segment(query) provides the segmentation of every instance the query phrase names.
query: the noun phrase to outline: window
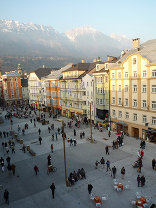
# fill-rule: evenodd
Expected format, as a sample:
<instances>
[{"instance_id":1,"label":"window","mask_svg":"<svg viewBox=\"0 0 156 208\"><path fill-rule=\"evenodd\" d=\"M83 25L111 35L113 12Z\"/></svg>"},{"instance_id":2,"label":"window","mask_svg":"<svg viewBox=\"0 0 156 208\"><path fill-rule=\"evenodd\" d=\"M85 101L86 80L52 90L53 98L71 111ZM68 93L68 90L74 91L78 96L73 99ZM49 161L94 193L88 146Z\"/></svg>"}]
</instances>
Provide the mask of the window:
<instances>
[{"instance_id":1,"label":"window","mask_svg":"<svg viewBox=\"0 0 156 208\"><path fill-rule=\"evenodd\" d=\"M108 80L108 77L105 77L105 81L107 84Z\"/></svg>"},{"instance_id":2,"label":"window","mask_svg":"<svg viewBox=\"0 0 156 208\"><path fill-rule=\"evenodd\" d=\"M96 104L99 104L99 100L100 99L96 98Z\"/></svg>"},{"instance_id":3,"label":"window","mask_svg":"<svg viewBox=\"0 0 156 208\"><path fill-rule=\"evenodd\" d=\"M152 125L156 125L156 117L152 117Z\"/></svg>"},{"instance_id":4,"label":"window","mask_svg":"<svg viewBox=\"0 0 156 208\"><path fill-rule=\"evenodd\" d=\"M128 72L125 72L124 76L126 77L124 78L128 78Z\"/></svg>"},{"instance_id":5,"label":"window","mask_svg":"<svg viewBox=\"0 0 156 208\"><path fill-rule=\"evenodd\" d=\"M114 110L112 110L112 114L114 118L116 115L116 111Z\"/></svg>"},{"instance_id":6,"label":"window","mask_svg":"<svg viewBox=\"0 0 156 208\"><path fill-rule=\"evenodd\" d=\"M118 105L122 105L121 98L118 98Z\"/></svg>"},{"instance_id":7,"label":"window","mask_svg":"<svg viewBox=\"0 0 156 208\"><path fill-rule=\"evenodd\" d=\"M137 107L137 100L135 99L133 99L133 107Z\"/></svg>"},{"instance_id":8,"label":"window","mask_svg":"<svg viewBox=\"0 0 156 208\"><path fill-rule=\"evenodd\" d=\"M128 106L128 99L125 99L125 106Z\"/></svg>"},{"instance_id":9,"label":"window","mask_svg":"<svg viewBox=\"0 0 156 208\"><path fill-rule=\"evenodd\" d=\"M125 115L125 119L129 119L129 112L126 112Z\"/></svg>"},{"instance_id":10,"label":"window","mask_svg":"<svg viewBox=\"0 0 156 208\"><path fill-rule=\"evenodd\" d=\"M103 77L101 77L101 84L103 81Z\"/></svg>"},{"instance_id":11,"label":"window","mask_svg":"<svg viewBox=\"0 0 156 208\"><path fill-rule=\"evenodd\" d=\"M156 70L152 70L152 77L156 77Z\"/></svg>"},{"instance_id":12,"label":"window","mask_svg":"<svg viewBox=\"0 0 156 208\"><path fill-rule=\"evenodd\" d=\"M136 64L136 58L133 58L133 64Z\"/></svg>"},{"instance_id":13,"label":"window","mask_svg":"<svg viewBox=\"0 0 156 208\"><path fill-rule=\"evenodd\" d=\"M142 87L142 93L146 93L147 87L148 86L144 85Z\"/></svg>"},{"instance_id":14,"label":"window","mask_svg":"<svg viewBox=\"0 0 156 208\"><path fill-rule=\"evenodd\" d=\"M118 91L121 92L121 85L118 86Z\"/></svg>"},{"instance_id":15,"label":"window","mask_svg":"<svg viewBox=\"0 0 156 208\"><path fill-rule=\"evenodd\" d=\"M103 90L104 92L103 88L100 88L100 93L103 94Z\"/></svg>"},{"instance_id":16,"label":"window","mask_svg":"<svg viewBox=\"0 0 156 208\"><path fill-rule=\"evenodd\" d=\"M118 78L121 79L121 72L118 72Z\"/></svg>"},{"instance_id":17,"label":"window","mask_svg":"<svg viewBox=\"0 0 156 208\"><path fill-rule=\"evenodd\" d=\"M133 77L136 78L137 76L137 72L135 70L133 73Z\"/></svg>"},{"instance_id":18,"label":"window","mask_svg":"<svg viewBox=\"0 0 156 208\"><path fill-rule=\"evenodd\" d=\"M112 85L112 90L114 93L115 89L115 85Z\"/></svg>"},{"instance_id":19,"label":"window","mask_svg":"<svg viewBox=\"0 0 156 208\"><path fill-rule=\"evenodd\" d=\"M136 93L137 91L137 85L133 85L133 92Z\"/></svg>"},{"instance_id":20,"label":"window","mask_svg":"<svg viewBox=\"0 0 156 208\"><path fill-rule=\"evenodd\" d=\"M137 114L133 114L133 120L136 121L137 121Z\"/></svg>"},{"instance_id":21,"label":"window","mask_svg":"<svg viewBox=\"0 0 156 208\"><path fill-rule=\"evenodd\" d=\"M125 92L128 92L128 85L125 85Z\"/></svg>"},{"instance_id":22,"label":"window","mask_svg":"<svg viewBox=\"0 0 156 208\"><path fill-rule=\"evenodd\" d=\"M122 118L122 111L118 111L118 117L121 118Z\"/></svg>"},{"instance_id":23,"label":"window","mask_svg":"<svg viewBox=\"0 0 156 208\"><path fill-rule=\"evenodd\" d=\"M93 96L93 91L91 91L91 96Z\"/></svg>"},{"instance_id":24,"label":"window","mask_svg":"<svg viewBox=\"0 0 156 208\"><path fill-rule=\"evenodd\" d=\"M89 86L88 83L87 81L87 86Z\"/></svg>"},{"instance_id":25,"label":"window","mask_svg":"<svg viewBox=\"0 0 156 208\"><path fill-rule=\"evenodd\" d=\"M156 101L152 101L152 109L156 109Z\"/></svg>"},{"instance_id":26,"label":"window","mask_svg":"<svg viewBox=\"0 0 156 208\"><path fill-rule=\"evenodd\" d=\"M112 73L111 76L113 80L115 77L115 73Z\"/></svg>"},{"instance_id":27,"label":"window","mask_svg":"<svg viewBox=\"0 0 156 208\"><path fill-rule=\"evenodd\" d=\"M142 108L146 108L147 107L147 103L146 100L142 100Z\"/></svg>"},{"instance_id":28,"label":"window","mask_svg":"<svg viewBox=\"0 0 156 208\"><path fill-rule=\"evenodd\" d=\"M87 91L87 96L89 96L89 91Z\"/></svg>"},{"instance_id":29,"label":"window","mask_svg":"<svg viewBox=\"0 0 156 208\"><path fill-rule=\"evenodd\" d=\"M152 85L152 93L156 93L156 85Z\"/></svg>"},{"instance_id":30,"label":"window","mask_svg":"<svg viewBox=\"0 0 156 208\"><path fill-rule=\"evenodd\" d=\"M100 99L100 105L103 105L104 103L104 99Z\"/></svg>"},{"instance_id":31,"label":"window","mask_svg":"<svg viewBox=\"0 0 156 208\"><path fill-rule=\"evenodd\" d=\"M112 97L112 104L115 104L115 97Z\"/></svg>"},{"instance_id":32,"label":"window","mask_svg":"<svg viewBox=\"0 0 156 208\"><path fill-rule=\"evenodd\" d=\"M148 116L144 115L142 117L142 123L147 123L147 117Z\"/></svg>"},{"instance_id":33,"label":"window","mask_svg":"<svg viewBox=\"0 0 156 208\"><path fill-rule=\"evenodd\" d=\"M143 77L147 77L147 72L148 71L144 70L142 75Z\"/></svg>"}]
</instances>

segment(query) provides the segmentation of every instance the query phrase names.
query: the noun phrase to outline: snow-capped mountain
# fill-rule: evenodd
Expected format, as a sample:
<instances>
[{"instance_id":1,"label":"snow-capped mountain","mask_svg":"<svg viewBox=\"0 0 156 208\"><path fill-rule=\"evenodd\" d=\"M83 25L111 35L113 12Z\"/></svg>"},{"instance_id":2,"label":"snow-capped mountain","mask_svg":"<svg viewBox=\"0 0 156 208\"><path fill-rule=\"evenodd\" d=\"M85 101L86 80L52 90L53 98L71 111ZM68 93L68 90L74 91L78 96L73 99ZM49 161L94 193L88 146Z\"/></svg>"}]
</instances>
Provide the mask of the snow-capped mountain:
<instances>
[{"instance_id":1,"label":"snow-capped mountain","mask_svg":"<svg viewBox=\"0 0 156 208\"><path fill-rule=\"evenodd\" d=\"M53 27L34 24L32 23L21 23L17 21L9 20L0 20L0 56L26 56L24 55L33 56L49 56L72 57L85 58L92 59L98 56L105 59L107 55L119 55L121 50L122 50L121 45L123 47L121 43L128 43L123 41L123 37L122 41L118 39L114 36L107 36L93 28L87 27L76 28L65 33L60 33L56 31Z\"/></svg>"}]
</instances>

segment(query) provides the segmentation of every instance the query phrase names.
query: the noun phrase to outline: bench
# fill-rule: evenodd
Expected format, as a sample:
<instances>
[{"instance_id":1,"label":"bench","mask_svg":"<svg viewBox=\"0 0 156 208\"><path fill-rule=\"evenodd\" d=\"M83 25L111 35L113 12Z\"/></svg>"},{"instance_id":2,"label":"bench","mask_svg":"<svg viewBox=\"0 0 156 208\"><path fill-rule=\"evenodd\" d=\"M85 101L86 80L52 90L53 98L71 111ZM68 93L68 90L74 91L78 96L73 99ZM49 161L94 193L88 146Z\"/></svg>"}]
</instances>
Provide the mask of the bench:
<instances>
[{"instance_id":1,"label":"bench","mask_svg":"<svg viewBox=\"0 0 156 208\"><path fill-rule=\"evenodd\" d=\"M31 149L30 148L29 152L32 156L36 156L36 153Z\"/></svg>"}]
</instances>

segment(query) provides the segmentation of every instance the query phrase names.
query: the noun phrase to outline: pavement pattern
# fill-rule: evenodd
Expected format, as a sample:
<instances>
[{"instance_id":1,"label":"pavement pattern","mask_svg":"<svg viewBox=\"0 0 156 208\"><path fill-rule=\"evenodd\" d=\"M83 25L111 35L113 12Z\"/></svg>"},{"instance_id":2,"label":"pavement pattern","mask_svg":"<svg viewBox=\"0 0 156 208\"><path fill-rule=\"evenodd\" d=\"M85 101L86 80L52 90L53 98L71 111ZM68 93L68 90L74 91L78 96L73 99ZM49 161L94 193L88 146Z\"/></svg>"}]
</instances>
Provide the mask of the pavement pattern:
<instances>
[{"instance_id":1,"label":"pavement pattern","mask_svg":"<svg viewBox=\"0 0 156 208\"><path fill-rule=\"evenodd\" d=\"M24 119L13 118L13 130L17 132L17 128L18 124L22 129L27 122L30 128L25 132L25 136L19 133L19 138L23 139L25 145L29 145L36 153L35 157L31 156L28 152L24 153L22 150L22 144L20 144L15 141L15 154L9 153L11 159L11 163L15 163L16 167L16 172L14 177L11 173L9 176L6 166L3 174L0 169L0 185L3 185L3 189L0 192L0 205L2 208L6 207L17 208L43 208L43 207L48 208L54 207L63 208L89 208L96 207L95 202L91 200L88 191L88 185L90 182L93 186L92 193L101 197L106 193L108 196L108 200L103 202L102 207L108 208L133 207L129 202L136 199L136 192L140 192L141 195L151 197L150 203L156 203L156 171L152 170L151 163L152 159L156 157L156 144L146 143L145 156L144 154L142 173L146 179L146 183L144 187L137 187L137 170L131 166L137 159L137 153L139 149L140 141L134 138L126 136L124 138L124 146L114 150L110 147L110 155L105 155L105 146L107 145L112 146L112 141L117 138L116 132L111 132L111 137L108 137L107 129L100 133L97 129L93 129L93 137L97 142L95 145L86 140L90 135L90 127L82 124L81 123L80 128L74 127L71 128L65 127L67 138L74 138L73 130L76 129L77 134L76 138L77 142L77 146L70 146L66 141L66 149L67 171L68 174L83 167L86 173L86 179L80 180L70 187L66 187L65 182L63 148L63 144L61 135L58 135L58 140L52 141L52 132L49 135L48 128L53 122L55 130L62 125L56 119L50 118L46 112L46 117L50 123L49 125L43 125L40 123L36 122L36 128L34 128L34 124L30 122L30 119ZM110 171L106 172L106 167L95 169L95 162L96 160L100 161L102 155L106 162L107 158L111 163L111 167L116 166L117 170L116 179L124 185L129 185L129 190L125 190L122 192L117 192L114 189L114 183ZM52 159L52 164L57 168L57 172L47 175L47 157L50 152ZM10 205L5 205L3 198L3 193L5 188L7 188L10 194ZM4 124L0 124L0 131L10 131L10 120L4 120ZM53 181L56 187L55 195L55 199L52 198L50 186ZM124 166L126 170L125 179L121 179L121 175L120 170ZM40 146L38 139L38 129L41 129L42 144ZM7 157L1 145L0 146L0 157ZM39 173L36 177L33 168L36 164L39 168ZM85 138L80 140L80 132L85 131ZM60 117L66 124L70 119L63 117ZM51 153L50 144L54 144L54 152ZM2 138L0 142L8 140L12 137L5 138L7 139ZM3 117L6 113L3 110Z\"/></svg>"}]
</instances>

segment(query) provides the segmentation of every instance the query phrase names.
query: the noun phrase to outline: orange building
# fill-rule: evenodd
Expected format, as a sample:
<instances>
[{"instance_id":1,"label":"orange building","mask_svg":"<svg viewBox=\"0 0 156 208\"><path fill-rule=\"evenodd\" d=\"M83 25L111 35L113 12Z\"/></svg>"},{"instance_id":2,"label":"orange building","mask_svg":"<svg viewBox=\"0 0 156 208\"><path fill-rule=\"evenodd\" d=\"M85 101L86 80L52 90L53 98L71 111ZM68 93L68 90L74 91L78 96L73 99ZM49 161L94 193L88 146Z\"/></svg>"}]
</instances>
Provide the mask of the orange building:
<instances>
[{"instance_id":1,"label":"orange building","mask_svg":"<svg viewBox=\"0 0 156 208\"><path fill-rule=\"evenodd\" d=\"M2 80L3 88L4 101L7 105L10 104L21 104L22 102L22 97L21 80L21 75L15 71L10 71L12 72L7 72L7 73L1 76Z\"/></svg>"},{"instance_id":2,"label":"orange building","mask_svg":"<svg viewBox=\"0 0 156 208\"><path fill-rule=\"evenodd\" d=\"M60 86L60 80L62 77L62 73L65 69L66 70L72 66L72 64L69 64L64 67L58 70L51 72L51 74L43 78L42 81L44 81L46 86L46 104L47 108L49 111L52 110L53 114L61 114L61 103Z\"/></svg>"}]
</instances>

